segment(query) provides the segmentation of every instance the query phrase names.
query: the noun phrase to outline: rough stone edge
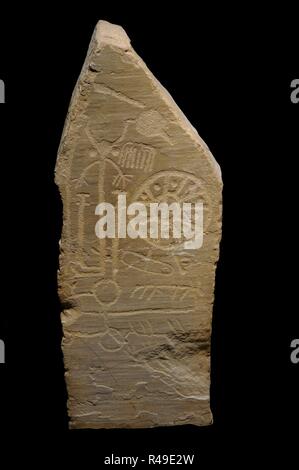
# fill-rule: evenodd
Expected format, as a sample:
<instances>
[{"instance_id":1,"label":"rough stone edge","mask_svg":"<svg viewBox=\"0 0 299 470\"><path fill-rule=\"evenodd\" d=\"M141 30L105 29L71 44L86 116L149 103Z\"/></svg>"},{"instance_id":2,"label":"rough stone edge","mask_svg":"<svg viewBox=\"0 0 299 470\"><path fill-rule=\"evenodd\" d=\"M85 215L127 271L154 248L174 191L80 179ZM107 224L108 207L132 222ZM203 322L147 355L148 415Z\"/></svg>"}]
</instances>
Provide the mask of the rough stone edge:
<instances>
[{"instance_id":1,"label":"rough stone edge","mask_svg":"<svg viewBox=\"0 0 299 470\"><path fill-rule=\"evenodd\" d=\"M58 174L60 167L64 160L63 156L69 153L64 151L64 146L67 141L68 133L71 123L78 110L74 105L78 96L80 96L84 81L89 75L95 73L90 70L91 59L94 53L97 53L106 46L118 48L130 56L133 62L142 68L147 76L152 80L159 95L182 128L188 135L199 151L204 151L208 158L216 180L221 191L223 185L222 180L221 169L207 145L175 102L170 94L157 79L148 68L144 62L133 49L129 38L124 30L121 26L115 25L101 19L97 24L93 33L87 53L86 57L77 81L69 104L68 111L61 138L55 169L55 182L63 199L62 193L63 189L63 176ZM113 423L99 426L77 423L75 418L70 417L69 425L70 429L88 428L99 429L103 429L116 428ZM196 420L186 423L197 426L206 426L213 423L213 416L210 404L210 395L207 401L208 411L204 419ZM143 423L130 425L125 423L117 425L118 428L143 428L154 427ZM184 423L172 422L161 426L176 426ZM214 264L216 268L219 257L219 244ZM68 370L65 368L65 377L67 383L68 381ZM218 244L221 240L221 230L218 238L219 238ZM64 209L63 211L63 219L65 219ZM211 380L210 371L210 367L208 372ZM214 289L215 287L215 277L214 279Z\"/></svg>"}]
</instances>

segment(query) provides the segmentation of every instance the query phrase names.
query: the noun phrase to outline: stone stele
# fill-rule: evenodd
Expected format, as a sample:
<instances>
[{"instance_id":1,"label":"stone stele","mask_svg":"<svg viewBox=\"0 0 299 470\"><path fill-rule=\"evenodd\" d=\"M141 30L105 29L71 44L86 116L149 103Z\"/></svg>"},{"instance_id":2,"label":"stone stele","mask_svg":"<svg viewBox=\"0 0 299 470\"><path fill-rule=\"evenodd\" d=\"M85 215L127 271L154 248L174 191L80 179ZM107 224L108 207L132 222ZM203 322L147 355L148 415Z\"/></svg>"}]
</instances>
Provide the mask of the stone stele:
<instances>
[{"instance_id":1,"label":"stone stele","mask_svg":"<svg viewBox=\"0 0 299 470\"><path fill-rule=\"evenodd\" d=\"M121 27L101 20L97 25L79 78L72 97L59 149L56 170L56 181L63 201L63 225L60 250L59 293L62 305L63 348L68 398L68 409L71 428L132 428L190 424L207 425L212 422L209 393L210 383L210 339L216 263L218 259L221 232L222 184L220 168L206 145L170 96L131 47L129 38ZM204 225L203 246L198 249L186 249L181 238L98 238L94 229L99 217L94 211L100 202L107 202L116 206L119 193L127 196L127 204L134 202L203 202Z\"/></svg>"}]
</instances>

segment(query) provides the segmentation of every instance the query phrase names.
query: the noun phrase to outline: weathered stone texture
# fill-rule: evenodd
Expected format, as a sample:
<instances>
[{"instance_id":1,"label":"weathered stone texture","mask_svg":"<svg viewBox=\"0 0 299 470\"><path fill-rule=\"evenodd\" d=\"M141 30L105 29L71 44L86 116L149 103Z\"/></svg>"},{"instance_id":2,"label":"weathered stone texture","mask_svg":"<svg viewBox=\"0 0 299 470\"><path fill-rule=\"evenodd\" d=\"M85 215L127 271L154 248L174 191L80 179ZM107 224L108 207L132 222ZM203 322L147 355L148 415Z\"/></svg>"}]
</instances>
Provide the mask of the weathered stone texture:
<instances>
[{"instance_id":1,"label":"weathered stone texture","mask_svg":"<svg viewBox=\"0 0 299 470\"><path fill-rule=\"evenodd\" d=\"M222 186L220 169L207 147L167 92L154 77L132 48L129 40L122 28L100 20L93 36L85 63L74 91L60 146L56 169L56 177L63 203L63 229L61 241L59 288L63 308L62 317L64 335L63 348L69 398L68 405L71 428L145 427L186 424L207 425L212 421L209 400L210 374L210 341L215 272L221 231L221 196ZM137 201L194 202L201 200L204 204L204 244L199 250L188 250L177 240L110 239L100 240L95 236L96 205L104 201L115 204L119 193L126 194L128 203Z\"/></svg>"}]
</instances>

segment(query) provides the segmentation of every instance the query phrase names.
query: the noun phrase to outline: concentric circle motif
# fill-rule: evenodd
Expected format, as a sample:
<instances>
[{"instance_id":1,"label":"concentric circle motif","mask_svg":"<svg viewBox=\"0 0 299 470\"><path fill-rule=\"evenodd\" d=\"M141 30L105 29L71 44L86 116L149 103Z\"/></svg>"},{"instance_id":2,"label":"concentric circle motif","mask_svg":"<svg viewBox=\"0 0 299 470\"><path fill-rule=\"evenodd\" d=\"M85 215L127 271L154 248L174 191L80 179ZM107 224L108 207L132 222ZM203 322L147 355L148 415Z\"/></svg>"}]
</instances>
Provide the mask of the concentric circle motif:
<instances>
[{"instance_id":1,"label":"concentric circle motif","mask_svg":"<svg viewBox=\"0 0 299 470\"><path fill-rule=\"evenodd\" d=\"M173 170L165 170L154 174L145 181L132 197L131 202L142 202L147 207L148 217L149 215L149 203L165 203L169 204L176 202L182 205L184 203L192 203L193 207L196 202L203 202L203 222L205 232L211 222L211 206L209 197L202 181L191 173ZM174 238L170 229L170 237L166 239L160 237L156 239L150 238L148 223L148 236L145 240L151 245L164 250L171 250L176 249L186 241L182 233L182 238ZM194 230L194 217L192 217L192 230ZM170 227L172 230L172 219L170 218ZM170 217L173 216L170 210Z\"/></svg>"}]
</instances>

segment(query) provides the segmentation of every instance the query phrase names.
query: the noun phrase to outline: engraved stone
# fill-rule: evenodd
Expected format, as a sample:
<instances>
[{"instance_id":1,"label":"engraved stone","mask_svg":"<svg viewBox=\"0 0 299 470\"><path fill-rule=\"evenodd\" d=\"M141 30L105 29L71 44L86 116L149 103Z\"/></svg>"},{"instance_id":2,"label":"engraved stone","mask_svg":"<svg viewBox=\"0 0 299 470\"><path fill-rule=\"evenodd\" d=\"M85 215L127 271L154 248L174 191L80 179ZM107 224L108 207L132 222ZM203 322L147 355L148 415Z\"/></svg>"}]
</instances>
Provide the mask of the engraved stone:
<instances>
[{"instance_id":1,"label":"engraved stone","mask_svg":"<svg viewBox=\"0 0 299 470\"><path fill-rule=\"evenodd\" d=\"M222 185L220 169L206 145L169 95L134 51L126 34L121 27L100 20L96 27L82 71L72 97L59 151L56 169L56 180L63 202L63 226L60 249L59 293L62 304L63 348L68 396L68 408L71 428L147 427L188 424L207 425L212 421L209 396L210 378L210 342L215 273L221 233L221 199ZM97 238L95 229L99 216L95 210L104 201L116 207L119 195L125 196L127 203L142 202L146 206L151 203L203 203L203 243L200 248L187 249L183 238L134 238L118 236L110 238Z\"/></svg>"}]
</instances>

